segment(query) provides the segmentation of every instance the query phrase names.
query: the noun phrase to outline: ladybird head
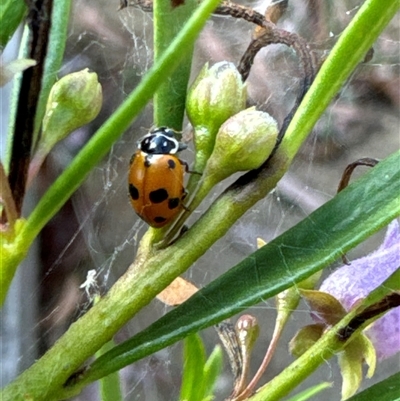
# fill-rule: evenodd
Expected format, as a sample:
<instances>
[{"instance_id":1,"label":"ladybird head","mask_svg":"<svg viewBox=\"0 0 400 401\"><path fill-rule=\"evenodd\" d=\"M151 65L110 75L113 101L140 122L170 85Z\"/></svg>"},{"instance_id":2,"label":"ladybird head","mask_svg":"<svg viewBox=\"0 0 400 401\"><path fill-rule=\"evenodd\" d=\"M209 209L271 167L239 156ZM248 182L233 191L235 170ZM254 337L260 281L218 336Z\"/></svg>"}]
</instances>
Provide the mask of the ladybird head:
<instances>
[{"instance_id":1,"label":"ladybird head","mask_svg":"<svg viewBox=\"0 0 400 401\"><path fill-rule=\"evenodd\" d=\"M182 150L186 149L187 145L178 141L175 137L175 133L172 129L165 127L160 127L150 131L149 133L142 138L138 144L138 149L148 154L174 154Z\"/></svg>"}]
</instances>

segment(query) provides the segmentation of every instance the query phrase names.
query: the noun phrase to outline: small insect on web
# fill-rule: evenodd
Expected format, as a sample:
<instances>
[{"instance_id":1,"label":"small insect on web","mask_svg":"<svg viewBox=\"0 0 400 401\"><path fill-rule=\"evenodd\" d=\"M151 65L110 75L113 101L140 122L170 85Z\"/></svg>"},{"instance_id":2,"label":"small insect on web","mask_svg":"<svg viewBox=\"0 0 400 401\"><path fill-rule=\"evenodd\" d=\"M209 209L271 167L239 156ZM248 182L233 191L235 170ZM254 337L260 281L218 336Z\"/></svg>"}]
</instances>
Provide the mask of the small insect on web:
<instances>
[{"instance_id":1,"label":"small insect on web","mask_svg":"<svg viewBox=\"0 0 400 401\"><path fill-rule=\"evenodd\" d=\"M97 274L95 269L92 269L87 272L86 280L81 284L79 288L84 289L86 294L89 299L92 299L94 295L98 294L99 290L99 287L96 278Z\"/></svg>"}]
</instances>

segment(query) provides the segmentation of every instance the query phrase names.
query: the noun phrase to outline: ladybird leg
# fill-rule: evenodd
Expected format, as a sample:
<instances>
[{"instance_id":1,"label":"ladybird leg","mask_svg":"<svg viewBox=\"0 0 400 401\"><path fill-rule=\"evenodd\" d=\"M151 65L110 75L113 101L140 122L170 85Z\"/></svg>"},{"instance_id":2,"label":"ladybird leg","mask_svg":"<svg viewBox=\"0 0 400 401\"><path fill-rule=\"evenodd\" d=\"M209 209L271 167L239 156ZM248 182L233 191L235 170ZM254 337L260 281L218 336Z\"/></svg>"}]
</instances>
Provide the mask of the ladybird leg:
<instances>
[{"instance_id":1,"label":"ladybird leg","mask_svg":"<svg viewBox=\"0 0 400 401\"><path fill-rule=\"evenodd\" d=\"M183 234L189 230L189 227L187 225L183 225L178 234L177 237L167 244L170 245L171 245L175 243Z\"/></svg>"},{"instance_id":2,"label":"ladybird leg","mask_svg":"<svg viewBox=\"0 0 400 401\"><path fill-rule=\"evenodd\" d=\"M189 167L188 163L186 161L179 159L179 162L185 167L185 171L186 173L202 175L202 173L190 170Z\"/></svg>"},{"instance_id":3,"label":"ladybird leg","mask_svg":"<svg viewBox=\"0 0 400 401\"><path fill-rule=\"evenodd\" d=\"M180 231L179 236L181 236L186 232L190 229L189 228L187 225L183 225Z\"/></svg>"},{"instance_id":4,"label":"ladybird leg","mask_svg":"<svg viewBox=\"0 0 400 401\"><path fill-rule=\"evenodd\" d=\"M190 209L186 207L184 203L183 202L183 201L186 197L188 194L188 193L184 187L183 190L183 191L181 199L181 203L182 207L185 211L190 212Z\"/></svg>"}]
</instances>

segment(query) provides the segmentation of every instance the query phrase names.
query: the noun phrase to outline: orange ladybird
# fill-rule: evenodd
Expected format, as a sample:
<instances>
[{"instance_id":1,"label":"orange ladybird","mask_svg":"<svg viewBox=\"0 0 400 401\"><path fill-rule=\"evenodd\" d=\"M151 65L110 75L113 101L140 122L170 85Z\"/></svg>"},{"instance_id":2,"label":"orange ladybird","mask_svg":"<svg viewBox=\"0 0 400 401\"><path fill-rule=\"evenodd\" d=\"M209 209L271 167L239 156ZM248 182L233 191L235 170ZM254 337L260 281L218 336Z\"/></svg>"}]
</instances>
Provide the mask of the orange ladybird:
<instances>
[{"instance_id":1,"label":"orange ladybird","mask_svg":"<svg viewBox=\"0 0 400 401\"><path fill-rule=\"evenodd\" d=\"M176 153L186 148L185 144L179 142L175 137L175 132L167 127L160 127L151 131L139 141L137 150L131 158L129 176L129 191L131 203L137 214L149 225L156 228L162 227L172 221L183 208L183 200L187 194L184 188L184 175L187 164L177 157Z\"/></svg>"}]
</instances>

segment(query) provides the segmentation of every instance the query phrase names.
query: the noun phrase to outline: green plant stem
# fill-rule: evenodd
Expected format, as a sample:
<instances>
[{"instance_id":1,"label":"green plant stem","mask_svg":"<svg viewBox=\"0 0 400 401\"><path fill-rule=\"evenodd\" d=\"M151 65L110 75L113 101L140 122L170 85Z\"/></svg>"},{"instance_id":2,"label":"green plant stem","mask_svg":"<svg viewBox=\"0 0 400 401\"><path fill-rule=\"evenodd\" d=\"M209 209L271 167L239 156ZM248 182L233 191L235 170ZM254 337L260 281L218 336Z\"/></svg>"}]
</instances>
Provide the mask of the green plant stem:
<instances>
[{"instance_id":1,"label":"green plant stem","mask_svg":"<svg viewBox=\"0 0 400 401\"><path fill-rule=\"evenodd\" d=\"M186 49L185 56L177 68L175 69L170 78L164 81L154 95L154 124L157 126L165 126L173 128L177 132L181 131L185 109L186 95L188 83L190 75L193 52L193 45ZM174 39L182 27L183 23L187 21L197 6L196 0L191 0L176 7L172 7L171 2L163 0L155 0L153 13L154 19L154 57L156 62L163 52ZM149 228L149 238L151 243L156 243L162 240L170 227L167 226L156 230Z\"/></svg>"},{"instance_id":2,"label":"green plant stem","mask_svg":"<svg viewBox=\"0 0 400 401\"><path fill-rule=\"evenodd\" d=\"M13 234L13 227L18 217L18 214L12 196L11 190L8 183L7 176L3 165L0 161L0 196L2 203L4 207L5 213L7 220L8 228Z\"/></svg>"},{"instance_id":3,"label":"green plant stem","mask_svg":"<svg viewBox=\"0 0 400 401\"><path fill-rule=\"evenodd\" d=\"M154 96L154 123L158 126L167 126L179 131L182 129L182 124L184 115L187 87L191 69L191 64L193 52L193 43L185 49L185 54L178 66L171 75L170 78L165 80L159 87ZM156 63L160 58L186 22L194 12L198 4L198 0L188 0L179 5L174 7L172 1L158 0L154 0L153 16L154 20L154 58Z\"/></svg>"},{"instance_id":4,"label":"green plant stem","mask_svg":"<svg viewBox=\"0 0 400 401\"><path fill-rule=\"evenodd\" d=\"M91 170L98 164L121 134L127 129L129 125L151 98L158 87L172 72L177 67L187 48L191 46L209 16L218 4L218 0L209 0L202 3L168 49L143 79L135 90L116 111L99 129L91 139L44 195L28 219L26 225L16 240L15 256L4 261L2 268L8 272L3 275L0 282L1 295L0 302L2 304L18 264L24 259L31 244L43 227L60 209L74 192L83 182Z\"/></svg>"}]
</instances>

